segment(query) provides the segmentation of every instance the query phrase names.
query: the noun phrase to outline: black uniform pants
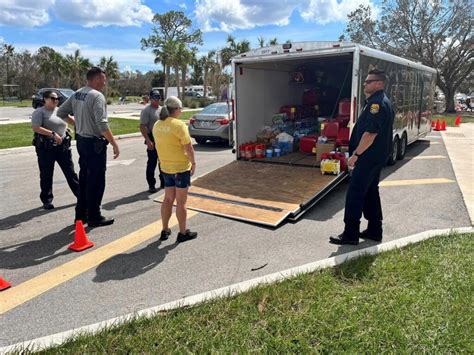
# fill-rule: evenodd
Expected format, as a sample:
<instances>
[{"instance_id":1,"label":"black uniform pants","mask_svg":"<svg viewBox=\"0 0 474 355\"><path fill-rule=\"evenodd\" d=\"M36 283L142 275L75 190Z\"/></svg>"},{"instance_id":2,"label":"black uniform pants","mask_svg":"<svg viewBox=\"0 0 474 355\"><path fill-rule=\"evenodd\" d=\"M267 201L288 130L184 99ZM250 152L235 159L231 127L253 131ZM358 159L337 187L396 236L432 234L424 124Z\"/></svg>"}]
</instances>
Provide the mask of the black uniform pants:
<instances>
[{"instance_id":1,"label":"black uniform pants","mask_svg":"<svg viewBox=\"0 0 474 355\"><path fill-rule=\"evenodd\" d=\"M80 168L79 177L79 193L76 208L76 220L80 220L97 221L101 219L101 213L100 208L105 188L105 179L107 154L107 148L106 143L103 139L83 137L76 135L77 141L77 148L79 155L79 164Z\"/></svg>"},{"instance_id":2,"label":"black uniform pants","mask_svg":"<svg viewBox=\"0 0 474 355\"><path fill-rule=\"evenodd\" d=\"M368 228L377 233L382 227L382 211L378 185L380 180L380 176L382 165L378 164L371 164L361 160L356 162L356 166L351 176L349 187L346 197L344 221L345 225L344 233L346 238L351 239L358 239L359 233L360 220L363 215L369 222Z\"/></svg>"},{"instance_id":3,"label":"black uniform pants","mask_svg":"<svg viewBox=\"0 0 474 355\"><path fill-rule=\"evenodd\" d=\"M72 159L71 150L64 147L64 143L60 145L47 148L45 147L36 147L36 151L40 173L40 187L41 189L40 198L43 204L50 203L52 202L54 197L52 191L55 161L57 162L61 169L71 190L75 196L78 196L79 188L79 184L78 177L74 170L74 165Z\"/></svg>"},{"instance_id":4,"label":"black uniform pants","mask_svg":"<svg viewBox=\"0 0 474 355\"><path fill-rule=\"evenodd\" d=\"M158 155L156 149L151 150L147 149L147 155L148 157L146 169L146 179L149 186L150 187L155 187L156 181L155 175L155 171L158 164L159 170L160 188L164 188L164 179L161 172L161 169L158 163Z\"/></svg>"}]
</instances>

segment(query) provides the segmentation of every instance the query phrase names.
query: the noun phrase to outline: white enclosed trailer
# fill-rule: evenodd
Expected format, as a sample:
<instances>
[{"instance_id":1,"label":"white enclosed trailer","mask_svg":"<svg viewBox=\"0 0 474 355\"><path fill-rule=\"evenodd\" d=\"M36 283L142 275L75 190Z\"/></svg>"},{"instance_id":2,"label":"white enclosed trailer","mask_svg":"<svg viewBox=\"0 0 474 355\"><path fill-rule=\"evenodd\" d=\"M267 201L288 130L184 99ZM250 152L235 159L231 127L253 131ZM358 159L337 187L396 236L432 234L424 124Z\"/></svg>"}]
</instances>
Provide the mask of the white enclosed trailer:
<instances>
[{"instance_id":1,"label":"white enclosed trailer","mask_svg":"<svg viewBox=\"0 0 474 355\"><path fill-rule=\"evenodd\" d=\"M393 104L396 115L394 124L392 152L387 162L392 163L404 157L406 146L431 131L431 114L436 77L436 70L411 61L353 43L341 42L300 42L257 49L234 57L232 63L233 80L234 148L248 141L255 141L257 135L283 105L301 104L304 91L318 85L311 73L324 73L324 84L338 94L322 104L323 115L333 115L337 110L338 101L343 98L351 100L349 128L351 132L364 103L363 83L370 69L384 69L387 75L385 91ZM315 155L304 155L297 152L279 158L244 161L240 155L239 149L235 149L236 161L194 180L189 192L188 207L200 211L251 222L272 226L276 226L286 219L297 219L346 177L345 171L336 176L322 175L316 164ZM294 73L305 70L307 79L296 83L290 79Z\"/></svg>"}]
</instances>

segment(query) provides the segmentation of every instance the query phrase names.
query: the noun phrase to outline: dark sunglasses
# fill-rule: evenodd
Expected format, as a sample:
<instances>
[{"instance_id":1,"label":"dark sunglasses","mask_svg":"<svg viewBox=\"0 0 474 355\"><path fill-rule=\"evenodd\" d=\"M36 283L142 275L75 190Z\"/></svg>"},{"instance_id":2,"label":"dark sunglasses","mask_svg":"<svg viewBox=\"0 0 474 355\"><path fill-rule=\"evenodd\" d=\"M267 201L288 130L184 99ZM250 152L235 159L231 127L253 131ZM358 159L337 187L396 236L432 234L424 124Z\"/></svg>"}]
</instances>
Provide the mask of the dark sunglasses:
<instances>
[{"instance_id":1,"label":"dark sunglasses","mask_svg":"<svg viewBox=\"0 0 474 355\"><path fill-rule=\"evenodd\" d=\"M365 84L367 85L373 82L379 81L383 81L381 80L365 80L364 83Z\"/></svg>"},{"instance_id":2,"label":"dark sunglasses","mask_svg":"<svg viewBox=\"0 0 474 355\"><path fill-rule=\"evenodd\" d=\"M47 97L53 101L59 101L59 98L57 97Z\"/></svg>"}]
</instances>

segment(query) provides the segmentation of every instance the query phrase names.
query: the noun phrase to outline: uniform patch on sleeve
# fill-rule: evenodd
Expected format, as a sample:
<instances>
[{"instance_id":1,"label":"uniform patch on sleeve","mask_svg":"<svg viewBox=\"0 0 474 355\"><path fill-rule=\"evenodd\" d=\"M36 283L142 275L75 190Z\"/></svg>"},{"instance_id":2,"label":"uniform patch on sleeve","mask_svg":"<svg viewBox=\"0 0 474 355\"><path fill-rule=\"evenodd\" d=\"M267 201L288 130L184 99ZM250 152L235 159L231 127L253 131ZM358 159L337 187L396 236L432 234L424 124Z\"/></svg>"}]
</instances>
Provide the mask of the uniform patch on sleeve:
<instances>
[{"instance_id":1,"label":"uniform patch on sleeve","mask_svg":"<svg viewBox=\"0 0 474 355\"><path fill-rule=\"evenodd\" d=\"M371 114L375 114L379 112L379 104L372 104L370 107L370 112Z\"/></svg>"}]
</instances>

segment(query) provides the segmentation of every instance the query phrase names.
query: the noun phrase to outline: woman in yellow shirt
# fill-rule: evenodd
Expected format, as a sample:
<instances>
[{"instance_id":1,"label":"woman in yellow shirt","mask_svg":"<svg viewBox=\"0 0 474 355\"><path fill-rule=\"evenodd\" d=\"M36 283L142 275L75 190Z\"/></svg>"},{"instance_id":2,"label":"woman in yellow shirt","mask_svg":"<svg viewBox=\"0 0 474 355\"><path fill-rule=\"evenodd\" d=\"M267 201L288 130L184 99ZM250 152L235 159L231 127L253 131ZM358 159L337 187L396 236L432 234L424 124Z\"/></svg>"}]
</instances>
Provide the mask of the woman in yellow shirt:
<instances>
[{"instance_id":1,"label":"woman in yellow shirt","mask_svg":"<svg viewBox=\"0 0 474 355\"><path fill-rule=\"evenodd\" d=\"M177 242L182 242L193 239L197 237L197 233L186 229L186 218L187 216L186 205L188 190L191 183L191 176L194 174L196 165L194 151L188 129L186 124L179 119L182 112L182 102L177 97L171 96L165 100L164 105L160 114L160 118L155 124L153 128L153 133L155 144L160 160L160 165L164 180L165 190L165 194L161 208L161 213L163 228L161 233L160 240L167 240L171 232L168 226L171 215L174 202L176 200L176 215L180 230L177 237Z\"/></svg>"}]
</instances>

